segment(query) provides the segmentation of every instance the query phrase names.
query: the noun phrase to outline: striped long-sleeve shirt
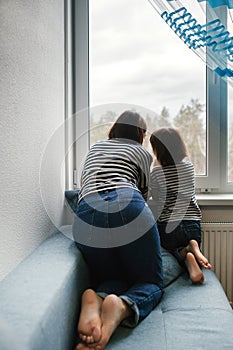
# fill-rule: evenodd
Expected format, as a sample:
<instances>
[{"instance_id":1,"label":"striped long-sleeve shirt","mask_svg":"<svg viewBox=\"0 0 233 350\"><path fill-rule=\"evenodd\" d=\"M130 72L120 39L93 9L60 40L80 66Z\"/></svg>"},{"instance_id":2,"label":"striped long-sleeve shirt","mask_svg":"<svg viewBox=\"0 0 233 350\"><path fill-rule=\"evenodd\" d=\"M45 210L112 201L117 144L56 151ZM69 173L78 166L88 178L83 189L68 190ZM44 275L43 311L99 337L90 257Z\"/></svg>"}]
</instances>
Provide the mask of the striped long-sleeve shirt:
<instances>
[{"instance_id":1,"label":"striped long-sleeve shirt","mask_svg":"<svg viewBox=\"0 0 233 350\"><path fill-rule=\"evenodd\" d=\"M152 161L152 157L149 152L138 143L127 139L108 139L110 140L100 141L93 145L90 150L85 161L82 173L82 183L79 200L92 193L119 188L133 188L141 192L144 198L146 198L148 193L148 185L150 174L150 168Z\"/></svg>"},{"instance_id":2,"label":"striped long-sleeve shirt","mask_svg":"<svg viewBox=\"0 0 233 350\"><path fill-rule=\"evenodd\" d=\"M194 168L192 162L181 162L175 165L163 166L156 166L151 170L150 190L157 207L157 217L159 222L166 222L186 220L201 220L201 212L196 200L195 193L195 187Z\"/></svg>"}]
</instances>

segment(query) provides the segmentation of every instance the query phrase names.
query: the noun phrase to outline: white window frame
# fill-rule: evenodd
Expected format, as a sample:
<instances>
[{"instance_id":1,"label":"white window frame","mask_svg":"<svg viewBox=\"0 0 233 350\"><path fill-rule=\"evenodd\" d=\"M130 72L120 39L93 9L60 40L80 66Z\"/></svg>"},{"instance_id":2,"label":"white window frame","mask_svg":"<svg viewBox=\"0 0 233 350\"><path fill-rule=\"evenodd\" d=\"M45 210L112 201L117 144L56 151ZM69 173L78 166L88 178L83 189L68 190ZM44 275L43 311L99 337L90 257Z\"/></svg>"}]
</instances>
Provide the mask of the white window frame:
<instances>
[{"instance_id":1,"label":"white window frame","mask_svg":"<svg viewBox=\"0 0 233 350\"><path fill-rule=\"evenodd\" d=\"M207 172L206 176L196 176L196 187L198 192L225 193L233 193L233 183L227 183L227 178L228 156L227 152L228 128L228 107L227 82L222 79L211 69L207 68L206 86L207 92L206 102L207 110L207 123L206 127L207 131L207 150L206 152ZM221 7L214 10L217 14L223 24L227 27L227 11L225 7Z\"/></svg>"},{"instance_id":2,"label":"white window frame","mask_svg":"<svg viewBox=\"0 0 233 350\"><path fill-rule=\"evenodd\" d=\"M66 109L68 116L73 115L77 115L69 127L66 136L69 141L74 137L76 141L73 146L72 159L68 159L67 164L67 188L74 188L80 186L79 179L79 169L82 162L89 149L89 0L67 0L67 22L72 24L66 28L68 32L66 53L68 65L67 72L67 92L73 96L67 102L68 107ZM227 112L227 83L223 80L211 69L207 68L206 86L207 92L206 96L207 116L207 161L207 172L206 176L196 176L196 184L197 192L226 193L233 193L233 184L227 184L227 123L228 119ZM217 9L218 14L223 23L226 23L226 12ZM69 61L71 56L72 62Z\"/></svg>"},{"instance_id":3,"label":"white window frame","mask_svg":"<svg viewBox=\"0 0 233 350\"><path fill-rule=\"evenodd\" d=\"M88 151L90 146L89 141L89 57L89 0L68 0L64 2L65 4L65 14L66 18L65 23L66 38L65 43L66 80L65 93L66 97L65 101L66 119L65 129L66 137L66 189L80 188L80 178L79 170L84 158Z\"/></svg>"}]
</instances>

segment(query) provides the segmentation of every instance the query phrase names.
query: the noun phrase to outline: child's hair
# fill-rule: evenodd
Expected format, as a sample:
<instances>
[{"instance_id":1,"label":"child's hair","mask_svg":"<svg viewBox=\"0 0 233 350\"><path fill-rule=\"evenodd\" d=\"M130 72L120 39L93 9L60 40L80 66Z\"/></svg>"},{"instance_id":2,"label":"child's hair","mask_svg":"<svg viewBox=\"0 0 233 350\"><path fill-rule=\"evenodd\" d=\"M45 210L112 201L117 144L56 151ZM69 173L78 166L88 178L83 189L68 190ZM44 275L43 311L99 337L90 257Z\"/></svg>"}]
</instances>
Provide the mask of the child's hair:
<instances>
[{"instance_id":1,"label":"child's hair","mask_svg":"<svg viewBox=\"0 0 233 350\"><path fill-rule=\"evenodd\" d=\"M124 111L118 118L114 124L111 128L108 135L109 139L116 138L123 138L133 140L141 144L143 143L143 138L146 131L147 127L145 120L141 117L141 115L135 112L131 111Z\"/></svg>"},{"instance_id":2,"label":"child's hair","mask_svg":"<svg viewBox=\"0 0 233 350\"><path fill-rule=\"evenodd\" d=\"M150 141L153 151L157 158L157 159L162 166L169 165L173 165L183 160L187 155L187 150L183 140L180 134L177 129L171 128L161 128L151 134Z\"/></svg>"}]
</instances>

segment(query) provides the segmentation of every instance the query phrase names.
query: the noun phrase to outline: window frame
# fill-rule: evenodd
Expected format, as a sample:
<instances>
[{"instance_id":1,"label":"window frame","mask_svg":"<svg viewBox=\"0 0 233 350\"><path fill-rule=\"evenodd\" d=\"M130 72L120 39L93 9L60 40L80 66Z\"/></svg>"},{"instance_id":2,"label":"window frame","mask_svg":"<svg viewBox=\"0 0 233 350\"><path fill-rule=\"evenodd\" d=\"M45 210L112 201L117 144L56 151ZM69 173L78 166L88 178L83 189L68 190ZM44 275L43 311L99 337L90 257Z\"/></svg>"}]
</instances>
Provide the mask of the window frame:
<instances>
[{"instance_id":1,"label":"window frame","mask_svg":"<svg viewBox=\"0 0 233 350\"><path fill-rule=\"evenodd\" d=\"M67 189L80 188L80 165L88 151L90 146L89 128L89 0L68 0L64 2L65 10L65 73L65 129L66 147L65 151L66 185Z\"/></svg>"},{"instance_id":2,"label":"window frame","mask_svg":"<svg viewBox=\"0 0 233 350\"><path fill-rule=\"evenodd\" d=\"M66 70L68 78L66 80L69 87L65 93L73 96L65 102L69 105L66 109L68 117L72 114L72 123L67 128L66 136L68 146L73 138L71 157L67 162L67 175L69 179L67 182L67 188L75 188L80 186L79 179L79 169L89 149L89 90L90 86L89 79L89 0L69 0L66 6L68 6L67 15L67 23L72 23L68 29L69 35L65 38L69 43L66 53L67 58L66 62L71 62ZM227 82L220 78L214 71L207 67L206 74L206 87L207 91L206 98L206 128L207 130L206 135L207 139L206 148L206 165L207 172L205 176L195 176L197 193L233 193L233 183L227 183L227 152L228 110L227 106L228 100ZM223 7L216 10L222 22L226 24L227 12Z\"/></svg>"},{"instance_id":3,"label":"window frame","mask_svg":"<svg viewBox=\"0 0 233 350\"><path fill-rule=\"evenodd\" d=\"M226 81L220 78L214 71L207 67L206 86L207 92L206 96L207 122L207 149L206 153L207 169L207 175L203 177L199 176L195 176L196 184L196 188L197 192L212 193L233 193L233 183L227 183L228 153L228 94L228 85ZM227 29L227 11L226 7L219 7L221 8L212 9L218 16ZM209 21L208 5L207 7L207 20Z\"/></svg>"}]
</instances>

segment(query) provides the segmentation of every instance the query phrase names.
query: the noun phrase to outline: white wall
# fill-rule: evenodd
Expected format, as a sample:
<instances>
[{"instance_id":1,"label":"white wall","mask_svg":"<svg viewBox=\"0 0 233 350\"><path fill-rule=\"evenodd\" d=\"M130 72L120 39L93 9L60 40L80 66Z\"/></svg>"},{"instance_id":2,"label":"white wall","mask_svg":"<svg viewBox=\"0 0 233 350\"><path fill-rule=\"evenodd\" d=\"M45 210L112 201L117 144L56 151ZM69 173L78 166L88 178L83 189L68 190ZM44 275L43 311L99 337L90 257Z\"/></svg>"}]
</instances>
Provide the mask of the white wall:
<instances>
[{"instance_id":1,"label":"white wall","mask_svg":"<svg viewBox=\"0 0 233 350\"><path fill-rule=\"evenodd\" d=\"M0 0L0 80L1 84L0 117L0 259L0 280L40 244L54 229L53 224L48 216L41 198L40 190L40 164L47 145L56 129L63 122L64 116L64 4L62 0ZM63 200L64 182L61 173L61 165L57 155L64 155L64 133L60 130L60 137L56 137L47 156L43 172L43 181L48 185L49 197L47 201L48 210L53 213L53 220L56 226L62 225L63 211Z\"/></svg>"}]
</instances>

